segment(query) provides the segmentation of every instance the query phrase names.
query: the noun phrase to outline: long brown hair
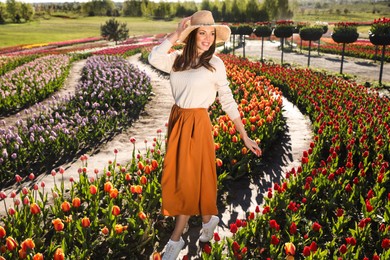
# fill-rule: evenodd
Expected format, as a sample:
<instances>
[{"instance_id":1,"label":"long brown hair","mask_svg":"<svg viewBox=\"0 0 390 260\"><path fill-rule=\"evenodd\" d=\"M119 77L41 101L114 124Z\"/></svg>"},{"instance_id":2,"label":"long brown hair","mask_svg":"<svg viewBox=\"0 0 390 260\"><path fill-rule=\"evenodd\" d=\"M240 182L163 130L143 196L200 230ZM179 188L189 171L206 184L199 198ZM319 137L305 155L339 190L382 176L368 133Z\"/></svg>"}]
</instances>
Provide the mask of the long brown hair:
<instances>
[{"instance_id":1,"label":"long brown hair","mask_svg":"<svg viewBox=\"0 0 390 260\"><path fill-rule=\"evenodd\" d=\"M175 59L173 66L173 71L184 71L190 69L196 69L202 67L202 66L206 68L211 71L213 71L216 69L209 63L215 51L216 41L216 36L213 42L209 49L201 54L197 63L197 55L196 36L198 31L198 27L190 33L187 38L186 43L183 48L183 52Z\"/></svg>"}]
</instances>

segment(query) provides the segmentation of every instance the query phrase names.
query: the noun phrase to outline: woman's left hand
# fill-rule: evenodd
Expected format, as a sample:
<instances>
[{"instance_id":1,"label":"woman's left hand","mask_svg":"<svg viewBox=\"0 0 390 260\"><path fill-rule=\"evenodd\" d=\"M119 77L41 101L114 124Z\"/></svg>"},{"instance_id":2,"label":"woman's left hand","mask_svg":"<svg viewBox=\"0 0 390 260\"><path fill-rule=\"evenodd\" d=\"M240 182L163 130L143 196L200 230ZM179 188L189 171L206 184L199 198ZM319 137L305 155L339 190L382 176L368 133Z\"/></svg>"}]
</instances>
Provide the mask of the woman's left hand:
<instances>
[{"instance_id":1,"label":"woman's left hand","mask_svg":"<svg viewBox=\"0 0 390 260\"><path fill-rule=\"evenodd\" d=\"M262 154L262 152L257 143L253 140L248 137L247 137L243 139L245 146L253 152L256 156L260 157Z\"/></svg>"}]
</instances>

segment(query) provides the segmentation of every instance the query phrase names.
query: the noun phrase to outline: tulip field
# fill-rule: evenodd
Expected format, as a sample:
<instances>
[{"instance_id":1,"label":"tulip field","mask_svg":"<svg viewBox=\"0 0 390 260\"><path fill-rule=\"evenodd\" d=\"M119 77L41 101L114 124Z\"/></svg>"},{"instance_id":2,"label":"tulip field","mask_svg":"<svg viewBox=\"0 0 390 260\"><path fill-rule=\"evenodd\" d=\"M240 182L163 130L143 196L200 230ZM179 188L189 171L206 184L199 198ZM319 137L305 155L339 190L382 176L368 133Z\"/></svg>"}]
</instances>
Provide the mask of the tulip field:
<instances>
[{"instance_id":1,"label":"tulip field","mask_svg":"<svg viewBox=\"0 0 390 260\"><path fill-rule=\"evenodd\" d=\"M286 173L285 180L281 183L274 183L273 188L269 189L265 205L257 208L255 212L247 212L247 219L238 219L229 225L233 236L224 242L216 241L211 246L207 245L203 255L205 259L221 259L221 247L227 246L227 256L232 259L282 259L290 255L300 259L390 259L390 187L389 183L390 137L390 105L388 97L381 97L375 92L353 82L307 69L290 69L279 66L256 63L230 56L224 59L229 63L246 68L251 72L265 76L281 89L283 93L305 113L310 116L315 136L310 146L302 155L301 166L292 169Z\"/></svg>"},{"instance_id":2,"label":"tulip field","mask_svg":"<svg viewBox=\"0 0 390 260\"><path fill-rule=\"evenodd\" d=\"M153 141L143 153L135 149L136 139L129 136L129 146L134 147L125 165L116 160L117 150L113 146L110 161L104 169L93 169L88 166L88 151L128 126L138 118L149 98L152 88L149 76L128 62L127 57L139 51L145 57L154 43L146 42L106 49L69 48L68 52L55 50L20 55L0 56L1 116L6 116L33 106L61 88L73 62L82 59L87 59L74 95L53 99L49 107L41 107L30 114L26 120L20 120L13 126L0 126L0 182L4 188L15 183L15 190L8 192L0 191L0 203L4 200L4 215L0 215L0 259L147 259L153 254L153 259L160 259L158 244L172 231L173 219L160 215L161 197L160 181L165 149L165 130L157 129L152 135ZM202 247L202 259L390 259L390 100L375 91L343 78L307 69L288 68L273 64L255 62L228 54L219 54L225 64L231 87L246 129L265 153L270 150L284 127L282 96L286 97L310 117L315 135L310 145L302 155L300 166L289 170L281 183L273 183L267 194L264 205L259 205L254 212L245 212L246 217L228 222L232 236L222 237L216 232L213 240ZM209 108L215 145L219 188L223 190L225 181L238 179L245 174L255 175L261 166L261 158L257 158L245 148L229 117L224 114L218 100ZM61 165L64 161L78 159L82 165L76 173L67 172ZM49 189L44 182L37 180L37 174L50 173L54 181L54 187ZM63 176L78 174L77 180L70 178L69 187ZM12 198L13 205L5 204L6 198Z\"/></svg>"}]
</instances>

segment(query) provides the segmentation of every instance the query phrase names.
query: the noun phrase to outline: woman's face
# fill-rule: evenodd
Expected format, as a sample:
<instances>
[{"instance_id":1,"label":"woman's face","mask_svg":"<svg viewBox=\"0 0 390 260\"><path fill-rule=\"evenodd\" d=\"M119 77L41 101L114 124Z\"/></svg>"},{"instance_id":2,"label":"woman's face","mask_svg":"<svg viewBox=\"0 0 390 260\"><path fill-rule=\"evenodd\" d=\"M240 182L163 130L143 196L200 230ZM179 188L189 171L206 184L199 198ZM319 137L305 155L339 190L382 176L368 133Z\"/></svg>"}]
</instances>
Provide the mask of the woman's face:
<instances>
[{"instance_id":1,"label":"woman's face","mask_svg":"<svg viewBox=\"0 0 390 260\"><path fill-rule=\"evenodd\" d=\"M196 36L196 46L198 51L198 55L200 55L204 52L207 51L214 42L215 38L215 28L212 26L201 26L203 27L199 27Z\"/></svg>"}]
</instances>

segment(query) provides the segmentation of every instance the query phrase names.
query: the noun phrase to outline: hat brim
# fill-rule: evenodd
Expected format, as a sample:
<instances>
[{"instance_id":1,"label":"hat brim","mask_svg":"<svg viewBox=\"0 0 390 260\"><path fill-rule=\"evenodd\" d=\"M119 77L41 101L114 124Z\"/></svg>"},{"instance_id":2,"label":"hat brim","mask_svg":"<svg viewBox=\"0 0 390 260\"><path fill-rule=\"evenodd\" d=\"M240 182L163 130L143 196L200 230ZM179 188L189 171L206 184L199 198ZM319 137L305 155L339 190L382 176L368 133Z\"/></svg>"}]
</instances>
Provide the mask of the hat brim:
<instances>
[{"instance_id":1,"label":"hat brim","mask_svg":"<svg viewBox=\"0 0 390 260\"><path fill-rule=\"evenodd\" d=\"M177 41L179 43L186 43L188 35L194 30L200 27L205 26L211 26L215 28L216 30L216 43L220 43L228 41L230 37L231 33L230 27L229 27L226 25L220 25L214 24L216 25L199 25L189 26L184 30L182 32L179 37Z\"/></svg>"}]
</instances>

